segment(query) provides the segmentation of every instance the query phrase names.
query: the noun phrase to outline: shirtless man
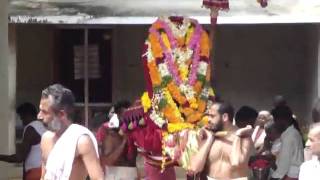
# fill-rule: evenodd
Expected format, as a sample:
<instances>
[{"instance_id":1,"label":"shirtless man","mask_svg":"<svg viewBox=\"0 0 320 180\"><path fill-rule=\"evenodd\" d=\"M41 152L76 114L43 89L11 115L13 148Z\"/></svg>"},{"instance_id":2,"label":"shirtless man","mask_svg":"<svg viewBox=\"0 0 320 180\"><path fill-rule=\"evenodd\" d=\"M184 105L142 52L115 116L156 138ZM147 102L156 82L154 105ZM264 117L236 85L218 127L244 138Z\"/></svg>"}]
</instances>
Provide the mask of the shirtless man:
<instances>
[{"instance_id":1,"label":"shirtless man","mask_svg":"<svg viewBox=\"0 0 320 180\"><path fill-rule=\"evenodd\" d=\"M44 180L67 179L74 180L84 180L89 175L92 180L103 180L103 173L99 161L96 141L92 133L83 126L72 124L72 117L74 105L74 97L72 92L68 89L58 84L54 84L43 90L40 102L38 118L43 120L43 121L47 126L49 130L43 135L41 140L42 160L42 174L41 179ZM85 133L78 135L73 142L64 142L59 144L63 144L60 153L57 154L56 158L49 157L54 155L54 150L57 151L58 142L69 137L63 136L67 131L70 132L75 126L77 131L73 135L80 131ZM60 162L66 162L59 171L51 171L51 169L58 169L52 165L54 160L58 166ZM63 154L73 151L74 158L69 158ZM68 167L66 159L72 160ZM65 172L67 168L70 167L69 172ZM65 176L61 177L61 172ZM75 149L75 152L71 149Z\"/></svg>"},{"instance_id":2,"label":"shirtless man","mask_svg":"<svg viewBox=\"0 0 320 180\"><path fill-rule=\"evenodd\" d=\"M248 162L250 155L252 155L254 151L253 144L251 139L252 127L249 126L241 129L239 129L232 124L234 113L233 107L229 104L225 103L214 103L210 108L208 113L209 121L208 126L201 131L201 137L199 142L200 148L198 153L191 158L190 172L198 173L204 170L207 174L208 180L215 180L213 179L221 180L240 179L246 180L249 173ZM215 137L216 132L223 131L227 132L225 136L221 137Z\"/></svg>"}]
</instances>

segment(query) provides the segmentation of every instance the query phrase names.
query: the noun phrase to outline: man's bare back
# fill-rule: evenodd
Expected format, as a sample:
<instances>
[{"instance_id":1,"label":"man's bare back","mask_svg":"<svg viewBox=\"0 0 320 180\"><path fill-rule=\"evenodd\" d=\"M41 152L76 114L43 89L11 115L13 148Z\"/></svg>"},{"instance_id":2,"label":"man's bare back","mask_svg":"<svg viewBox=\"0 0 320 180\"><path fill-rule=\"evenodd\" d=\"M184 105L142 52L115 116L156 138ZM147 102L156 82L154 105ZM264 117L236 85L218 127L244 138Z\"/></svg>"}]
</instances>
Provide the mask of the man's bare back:
<instances>
[{"instance_id":1,"label":"man's bare back","mask_svg":"<svg viewBox=\"0 0 320 180\"><path fill-rule=\"evenodd\" d=\"M123 137L115 131L109 130L107 130L106 136L103 142L103 153L101 156L102 163L103 165L114 166L130 166L130 163L123 154L124 148L125 150L126 141L125 137Z\"/></svg>"},{"instance_id":2,"label":"man's bare back","mask_svg":"<svg viewBox=\"0 0 320 180\"><path fill-rule=\"evenodd\" d=\"M70 176L70 180L80 180L84 179L88 176L88 172L83 160L83 155L82 157L83 150L82 146L86 145L88 143L88 139L87 135L84 135L79 138L76 150L71 173ZM54 132L48 131L42 137L41 145L43 162L46 163L49 155L54 146L58 139ZM45 164L43 164L42 173L42 180L45 173ZM67 149L67 144L66 147Z\"/></svg>"},{"instance_id":3,"label":"man's bare back","mask_svg":"<svg viewBox=\"0 0 320 180\"><path fill-rule=\"evenodd\" d=\"M231 157L232 151L232 143L235 139L240 137L236 137L235 132L229 132L229 133L226 137L216 138L213 143L208 155L207 160L206 168L208 173L208 176L217 179L227 179L225 178L231 179L243 177L247 177L249 169L246 163L242 165L236 166L232 165Z\"/></svg>"}]
</instances>

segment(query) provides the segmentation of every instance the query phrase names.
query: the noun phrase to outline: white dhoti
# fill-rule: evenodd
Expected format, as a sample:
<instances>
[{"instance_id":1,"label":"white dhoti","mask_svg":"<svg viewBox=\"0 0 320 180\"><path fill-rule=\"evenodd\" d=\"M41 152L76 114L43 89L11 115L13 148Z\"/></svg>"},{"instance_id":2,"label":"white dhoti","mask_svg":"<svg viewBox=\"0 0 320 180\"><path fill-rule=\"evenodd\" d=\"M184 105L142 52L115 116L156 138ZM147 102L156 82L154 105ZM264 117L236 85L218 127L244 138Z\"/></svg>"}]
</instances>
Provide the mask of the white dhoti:
<instances>
[{"instance_id":1,"label":"white dhoti","mask_svg":"<svg viewBox=\"0 0 320 180\"><path fill-rule=\"evenodd\" d=\"M207 179L210 180L248 180L248 177L244 177L229 179L218 179L207 176Z\"/></svg>"},{"instance_id":2,"label":"white dhoti","mask_svg":"<svg viewBox=\"0 0 320 180\"><path fill-rule=\"evenodd\" d=\"M105 180L137 180L138 178L137 168L135 167L130 167L112 166L106 166L106 169Z\"/></svg>"}]
</instances>

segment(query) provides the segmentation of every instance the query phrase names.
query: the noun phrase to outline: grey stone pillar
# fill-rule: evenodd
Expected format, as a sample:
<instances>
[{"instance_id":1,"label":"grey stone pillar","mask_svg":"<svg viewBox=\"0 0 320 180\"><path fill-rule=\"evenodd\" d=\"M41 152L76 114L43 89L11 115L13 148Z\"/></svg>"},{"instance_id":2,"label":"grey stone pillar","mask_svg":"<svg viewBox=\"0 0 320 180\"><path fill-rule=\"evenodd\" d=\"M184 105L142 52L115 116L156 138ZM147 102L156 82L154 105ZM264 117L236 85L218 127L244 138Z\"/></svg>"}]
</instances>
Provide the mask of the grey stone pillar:
<instances>
[{"instance_id":1,"label":"grey stone pillar","mask_svg":"<svg viewBox=\"0 0 320 180\"><path fill-rule=\"evenodd\" d=\"M15 135L15 97L16 69L15 71L16 66L15 51L14 53L15 46L14 39L11 38L14 36L10 36L10 41L12 40L13 44L9 51L8 21L8 1L0 1L0 143L1 141L0 150L0 154L7 154L15 152L14 151ZM12 166L6 163L0 162L0 180L5 180L9 179L10 174L10 170Z\"/></svg>"}]
</instances>

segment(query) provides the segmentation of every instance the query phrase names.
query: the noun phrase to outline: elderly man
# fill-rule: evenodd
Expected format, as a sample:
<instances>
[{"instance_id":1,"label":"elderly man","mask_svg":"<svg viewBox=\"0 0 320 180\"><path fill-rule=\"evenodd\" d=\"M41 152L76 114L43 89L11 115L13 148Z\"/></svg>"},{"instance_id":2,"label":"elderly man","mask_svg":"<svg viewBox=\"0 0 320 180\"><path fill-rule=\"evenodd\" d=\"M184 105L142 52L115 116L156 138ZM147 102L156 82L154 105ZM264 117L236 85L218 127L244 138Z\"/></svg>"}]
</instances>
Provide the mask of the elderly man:
<instances>
[{"instance_id":1,"label":"elderly man","mask_svg":"<svg viewBox=\"0 0 320 180\"><path fill-rule=\"evenodd\" d=\"M299 180L315 180L319 179L320 175L320 164L319 160L320 154L320 124L319 122L314 124L310 127L309 135L308 133L308 139L306 143L306 145L310 150L313 156L312 155L312 159L305 162L301 165L300 170L299 176Z\"/></svg>"},{"instance_id":2,"label":"elderly man","mask_svg":"<svg viewBox=\"0 0 320 180\"><path fill-rule=\"evenodd\" d=\"M42 161L42 175L41 179L46 180L85 180L88 175L93 180L103 180L103 172L100 165L99 159L97 142L94 136L87 128L73 123L73 119L74 103L75 99L73 93L68 89L59 84L54 84L42 91L39 109L40 109L38 116L47 126L49 130L43 134L41 141Z\"/></svg>"},{"instance_id":3,"label":"elderly man","mask_svg":"<svg viewBox=\"0 0 320 180\"><path fill-rule=\"evenodd\" d=\"M264 140L266 136L265 128L264 127L266 123L273 120L272 116L270 113L270 112L263 110L265 111L260 111L258 114L257 120L256 121L254 130L252 135L252 139L254 144L254 146L258 154L262 152L263 148Z\"/></svg>"},{"instance_id":4,"label":"elderly man","mask_svg":"<svg viewBox=\"0 0 320 180\"><path fill-rule=\"evenodd\" d=\"M240 180L247 180L249 175L248 162L249 158L253 153L254 149L251 137L252 127L248 126L241 129L232 124L232 121L234 113L233 107L227 103L214 103L210 108L208 113L209 121L209 126L202 130L203 134L202 138L199 143L200 147L199 152L192 157L191 158L191 162L189 169L191 173L198 173L204 170L206 171L208 180L223 180L227 179L230 180L235 179ZM220 131L225 131L226 135L222 137L215 137L215 134Z\"/></svg>"}]
</instances>

